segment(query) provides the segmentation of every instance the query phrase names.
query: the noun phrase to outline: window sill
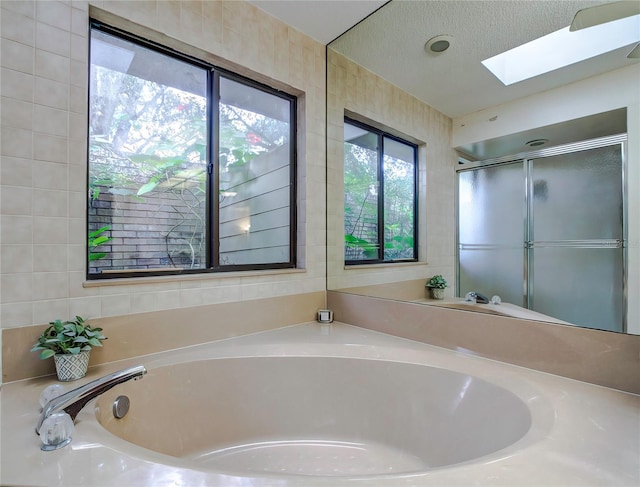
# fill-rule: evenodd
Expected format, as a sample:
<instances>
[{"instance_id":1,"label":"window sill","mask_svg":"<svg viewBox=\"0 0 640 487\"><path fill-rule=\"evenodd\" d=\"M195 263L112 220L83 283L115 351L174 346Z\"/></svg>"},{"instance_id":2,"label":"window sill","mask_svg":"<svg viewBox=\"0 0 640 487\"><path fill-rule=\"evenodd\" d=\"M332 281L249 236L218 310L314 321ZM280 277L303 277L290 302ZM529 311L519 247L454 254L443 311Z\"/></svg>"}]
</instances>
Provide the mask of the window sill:
<instances>
[{"instance_id":1,"label":"window sill","mask_svg":"<svg viewBox=\"0 0 640 487\"><path fill-rule=\"evenodd\" d=\"M416 262L402 262L386 263L382 262L378 263L366 264L344 265L344 270L368 269L377 268L375 269L388 268L408 267L417 266L427 266L430 264L425 261L420 261Z\"/></svg>"},{"instance_id":2,"label":"window sill","mask_svg":"<svg viewBox=\"0 0 640 487\"><path fill-rule=\"evenodd\" d=\"M207 281L234 278L256 277L270 275L305 274L307 269L270 269L268 270L242 271L234 272L207 273L197 274L139 277L87 280L83 282L83 287L87 288L143 284L194 281Z\"/></svg>"}]
</instances>

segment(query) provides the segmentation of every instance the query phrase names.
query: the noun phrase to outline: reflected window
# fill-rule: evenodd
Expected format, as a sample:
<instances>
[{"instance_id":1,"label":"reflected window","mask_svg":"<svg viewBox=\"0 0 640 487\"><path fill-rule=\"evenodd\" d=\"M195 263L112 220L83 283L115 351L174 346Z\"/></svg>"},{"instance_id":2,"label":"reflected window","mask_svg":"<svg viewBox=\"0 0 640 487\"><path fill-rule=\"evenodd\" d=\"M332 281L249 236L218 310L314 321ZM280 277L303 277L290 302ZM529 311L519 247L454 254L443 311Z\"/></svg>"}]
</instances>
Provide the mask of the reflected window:
<instances>
[{"instance_id":1,"label":"reflected window","mask_svg":"<svg viewBox=\"0 0 640 487\"><path fill-rule=\"evenodd\" d=\"M88 277L93 278L289 267L295 267L295 97L283 93L97 23L91 23L88 165Z\"/></svg>"},{"instance_id":2,"label":"reflected window","mask_svg":"<svg viewBox=\"0 0 640 487\"><path fill-rule=\"evenodd\" d=\"M377 263L417 260L417 146L399 138L345 117L344 130L344 186L345 190L344 213L344 243L346 264Z\"/></svg>"}]
</instances>

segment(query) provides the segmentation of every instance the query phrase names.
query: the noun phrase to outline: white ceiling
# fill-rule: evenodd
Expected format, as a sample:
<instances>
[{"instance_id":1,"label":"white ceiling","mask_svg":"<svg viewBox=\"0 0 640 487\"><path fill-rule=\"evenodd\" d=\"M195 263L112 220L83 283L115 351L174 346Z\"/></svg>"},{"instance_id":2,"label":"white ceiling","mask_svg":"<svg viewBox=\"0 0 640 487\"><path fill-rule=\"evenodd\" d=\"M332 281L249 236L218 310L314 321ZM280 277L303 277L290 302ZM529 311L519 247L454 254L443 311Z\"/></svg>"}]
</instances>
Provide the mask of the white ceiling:
<instances>
[{"instance_id":1,"label":"white ceiling","mask_svg":"<svg viewBox=\"0 0 640 487\"><path fill-rule=\"evenodd\" d=\"M482 60L569 25L578 9L609 2L605 0L394 0L389 2L369 0L355 1L307 0L287 1L253 0L255 5L323 43L327 43L375 10L379 10L331 43L331 47L386 79L452 118L461 116L639 62L625 57L632 46L615 51L506 87L481 64ZM440 34L452 35L454 40L450 50L435 57L424 50L425 41Z\"/></svg>"},{"instance_id":2,"label":"white ceiling","mask_svg":"<svg viewBox=\"0 0 640 487\"><path fill-rule=\"evenodd\" d=\"M338 37L370 14L390 0L248 0L252 4L325 45Z\"/></svg>"}]
</instances>

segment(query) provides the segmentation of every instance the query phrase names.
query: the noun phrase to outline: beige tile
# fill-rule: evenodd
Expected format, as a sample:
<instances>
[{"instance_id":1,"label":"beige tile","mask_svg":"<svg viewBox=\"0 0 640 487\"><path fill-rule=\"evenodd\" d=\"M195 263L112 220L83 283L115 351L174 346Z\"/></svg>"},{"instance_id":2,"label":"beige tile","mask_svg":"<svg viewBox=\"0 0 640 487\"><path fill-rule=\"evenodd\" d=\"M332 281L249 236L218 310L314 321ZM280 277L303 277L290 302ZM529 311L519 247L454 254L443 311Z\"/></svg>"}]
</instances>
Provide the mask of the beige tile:
<instances>
[{"instance_id":1,"label":"beige tile","mask_svg":"<svg viewBox=\"0 0 640 487\"><path fill-rule=\"evenodd\" d=\"M32 323L40 325L32 327L36 332L35 339L42 332L48 323L57 319L65 320L70 318L69 313L69 301L66 299L53 299L55 300L34 301L33 308ZM31 342L32 343L36 342L34 338Z\"/></svg>"},{"instance_id":2,"label":"beige tile","mask_svg":"<svg viewBox=\"0 0 640 487\"><path fill-rule=\"evenodd\" d=\"M30 302L32 299L32 275L30 274L4 274L0 275L2 290L0 297L0 303L4 304L7 303Z\"/></svg>"},{"instance_id":3,"label":"beige tile","mask_svg":"<svg viewBox=\"0 0 640 487\"><path fill-rule=\"evenodd\" d=\"M30 217L32 212L32 192L31 188L16 187L4 186L0 195L0 201L2 209L2 213L5 215L20 215ZM3 233L8 230L3 228Z\"/></svg>"},{"instance_id":4,"label":"beige tile","mask_svg":"<svg viewBox=\"0 0 640 487\"><path fill-rule=\"evenodd\" d=\"M33 147L33 158L42 161L57 162L66 164L68 156L68 139L65 137L58 137L53 135L40 134L34 136Z\"/></svg>"},{"instance_id":5,"label":"beige tile","mask_svg":"<svg viewBox=\"0 0 640 487\"><path fill-rule=\"evenodd\" d=\"M71 13L71 32L76 35L87 37L88 21L88 15L86 10L78 8L72 8Z\"/></svg>"},{"instance_id":6,"label":"beige tile","mask_svg":"<svg viewBox=\"0 0 640 487\"><path fill-rule=\"evenodd\" d=\"M41 22L37 22L36 27L36 48L45 51L60 55L68 58L70 54L70 34L67 30L63 30L53 26Z\"/></svg>"},{"instance_id":7,"label":"beige tile","mask_svg":"<svg viewBox=\"0 0 640 487\"><path fill-rule=\"evenodd\" d=\"M0 74L2 81L0 85L0 93L2 97L31 102L33 99L33 91L34 81L32 75L24 73L3 67Z\"/></svg>"},{"instance_id":8,"label":"beige tile","mask_svg":"<svg viewBox=\"0 0 640 487\"><path fill-rule=\"evenodd\" d=\"M7 156L2 158L2 162L0 165L0 181L2 185L30 187L32 186L32 180L31 161L28 159L9 157Z\"/></svg>"},{"instance_id":9,"label":"beige tile","mask_svg":"<svg viewBox=\"0 0 640 487\"><path fill-rule=\"evenodd\" d=\"M28 74L34 74L34 48L8 39L3 39L0 50L2 66L11 69Z\"/></svg>"},{"instance_id":10,"label":"beige tile","mask_svg":"<svg viewBox=\"0 0 640 487\"><path fill-rule=\"evenodd\" d=\"M21 303L9 303L0 305L0 328L7 328L31 326L33 324L32 317L32 302L23 302Z\"/></svg>"},{"instance_id":11,"label":"beige tile","mask_svg":"<svg viewBox=\"0 0 640 487\"><path fill-rule=\"evenodd\" d=\"M2 252L0 262L1 266L0 268L2 273L32 273L34 268L33 264L32 247L28 245L20 244L5 245L2 248Z\"/></svg>"},{"instance_id":12,"label":"beige tile","mask_svg":"<svg viewBox=\"0 0 640 487\"><path fill-rule=\"evenodd\" d=\"M180 27L183 39L187 42L196 45L201 45L203 37L203 2L199 0L193 0L191 1L181 3L180 22Z\"/></svg>"},{"instance_id":13,"label":"beige tile","mask_svg":"<svg viewBox=\"0 0 640 487\"><path fill-rule=\"evenodd\" d=\"M40 189L33 192L32 200L33 202L33 216L59 217L66 217L68 213L68 193L64 191L60 191L44 189Z\"/></svg>"},{"instance_id":14,"label":"beige tile","mask_svg":"<svg viewBox=\"0 0 640 487\"><path fill-rule=\"evenodd\" d=\"M38 1L36 5L36 17L39 22L43 22L64 30L69 31L71 28L71 10L70 6L63 2L54 0L49 0L47 1Z\"/></svg>"},{"instance_id":15,"label":"beige tile","mask_svg":"<svg viewBox=\"0 0 640 487\"><path fill-rule=\"evenodd\" d=\"M36 49L35 54L35 72L36 76L63 83L69 83L70 64L70 60L68 56L64 56L48 52L40 49Z\"/></svg>"},{"instance_id":16,"label":"beige tile","mask_svg":"<svg viewBox=\"0 0 640 487\"><path fill-rule=\"evenodd\" d=\"M86 297L73 298L68 300L69 306L69 310L68 314L70 318L78 315L87 318L98 316L100 310L101 302L99 296L90 296Z\"/></svg>"},{"instance_id":17,"label":"beige tile","mask_svg":"<svg viewBox=\"0 0 640 487\"><path fill-rule=\"evenodd\" d=\"M116 294L118 295L102 296L100 297L101 305L100 312L100 316L105 317L109 317L123 315L127 315L131 313L131 294Z\"/></svg>"},{"instance_id":18,"label":"beige tile","mask_svg":"<svg viewBox=\"0 0 640 487\"><path fill-rule=\"evenodd\" d=\"M75 245L71 244L67 245L68 253L68 271L80 271L84 274L86 270L86 245L82 244ZM85 232L82 232L83 237Z\"/></svg>"},{"instance_id":19,"label":"beige tile","mask_svg":"<svg viewBox=\"0 0 640 487\"><path fill-rule=\"evenodd\" d=\"M67 244L67 219L63 218L47 217L34 217L33 220L36 234L35 235L35 244Z\"/></svg>"},{"instance_id":20,"label":"beige tile","mask_svg":"<svg viewBox=\"0 0 640 487\"><path fill-rule=\"evenodd\" d=\"M64 137L68 135L68 113L67 111L40 105L34 105L33 108L34 115L33 120L33 128L34 132L54 136ZM85 123L85 131L86 129L86 121Z\"/></svg>"},{"instance_id":21,"label":"beige tile","mask_svg":"<svg viewBox=\"0 0 640 487\"><path fill-rule=\"evenodd\" d=\"M33 247L33 270L36 272L67 272L67 247L63 244L59 245L51 244L35 244ZM43 240L47 242L46 234L42 234Z\"/></svg>"},{"instance_id":22,"label":"beige tile","mask_svg":"<svg viewBox=\"0 0 640 487\"><path fill-rule=\"evenodd\" d=\"M156 311L158 310L158 297L157 293L136 293L131 295L131 313L138 313Z\"/></svg>"},{"instance_id":23,"label":"beige tile","mask_svg":"<svg viewBox=\"0 0 640 487\"><path fill-rule=\"evenodd\" d=\"M72 34L70 48L71 67L73 68L73 63L74 61L85 67L84 83L86 84L88 76L88 71L86 68L89 58L88 53L89 49L86 35L78 35ZM81 74L79 70L76 69L75 76L72 76L70 81L75 85L79 86L83 86L82 79L79 75Z\"/></svg>"},{"instance_id":24,"label":"beige tile","mask_svg":"<svg viewBox=\"0 0 640 487\"><path fill-rule=\"evenodd\" d=\"M2 39L9 39L28 46L34 46L34 41L35 37L34 32L34 23L33 18L30 18L18 13L3 8L1 18L1 27Z\"/></svg>"},{"instance_id":25,"label":"beige tile","mask_svg":"<svg viewBox=\"0 0 640 487\"><path fill-rule=\"evenodd\" d=\"M167 291L162 291L157 293L157 310L168 310L180 308L181 303L180 299L181 297L180 290L171 290Z\"/></svg>"},{"instance_id":26,"label":"beige tile","mask_svg":"<svg viewBox=\"0 0 640 487\"><path fill-rule=\"evenodd\" d=\"M31 103L6 98L2 98L2 105L1 122L3 126L11 127L28 130L32 129L33 112Z\"/></svg>"},{"instance_id":27,"label":"beige tile","mask_svg":"<svg viewBox=\"0 0 640 487\"><path fill-rule=\"evenodd\" d=\"M33 280L32 289L34 301L51 300L62 299L68 297L68 276L66 272L35 272L32 274Z\"/></svg>"},{"instance_id":28,"label":"beige tile","mask_svg":"<svg viewBox=\"0 0 640 487\"><path fill-rule=\"evenodd\" d=\"M35 18L35 0L2 0L1 5L2 9L7 11L14 12L19 14L24 15L32 19Z\"/></svg>"},{"instance_id":29,"label":"beige tile","mask_svg":"<svg viewBox=\"0 0 640 487\"><path fill-rule=\"evenodd\" d=\"M89 68L88 70L87 56L79 60L77 59L72 59L70 62L70 84L77 87L82 88L87 87ZM86 119L86 113L85 115L85 121Z\"/></svg>"},{"instance_id":30,"label":"beige tile","mask_svg":"<svg viewBox=\"0 0 640 487\"><path fill-rule=\"evenodd\" d=\"M0 218L0 223L2 230L0 233L0 241L3 245L10 244L32 244L32 234L33 228L31 216L19 216L4 214ZM4 193L5 188L1 189ZM3 214L4 210L4 204L3 207Z\"/></svg>"},{"instance_id":31,"label":"beige tile","mask_svg":"<svg viewBox=\"0 0 640 487\"><path fill-rule=\"evenodd\" d=\"M67 169L66 165L58 163L39 161L37 160L32 162L33 178L33 188L48 189L60 191L67 191Z\"/></svg>"},{"instance_id":32,"label":"beige tile","mask_svg":"<svg viewBox=\"0 0 640 487\"><path fill-rule=\"evenodd\" d=\"M0 153L3 155L29 159L32 157L33 151L33 134L30 130L26 130L12 127L2 126L0 129Z\"/></svg>"},{"instance_id":33,"label":"beige tile","mask_svg":"<svg viewBox=\"0 0 640 487\"><path fill-rule=\"evenodd\" d=\"M67 110L69 106L69 88L67 84L60 82L40 77L36 77L35 79L33 99L36 104L60 109Z\"/></svg>"}]
</instances>

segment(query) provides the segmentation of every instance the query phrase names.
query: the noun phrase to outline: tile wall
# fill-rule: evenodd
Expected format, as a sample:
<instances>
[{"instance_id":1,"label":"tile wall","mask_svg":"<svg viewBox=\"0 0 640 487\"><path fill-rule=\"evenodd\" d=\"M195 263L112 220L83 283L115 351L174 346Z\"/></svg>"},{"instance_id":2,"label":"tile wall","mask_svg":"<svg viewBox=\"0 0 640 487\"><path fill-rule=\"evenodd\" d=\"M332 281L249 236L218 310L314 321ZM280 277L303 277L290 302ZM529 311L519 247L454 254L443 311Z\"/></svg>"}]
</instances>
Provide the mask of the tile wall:
<instances>
[{"instance_id":1,"label":"tile wall","mask_svg":"<svg viewBox=\"0 0 640 487\"><path fill-rule=\"evenodd\" d=\"M451 294L454 288L455 240L454 191L456 155L451 145L452 123L451 119L342 55L329 49L327 53L327 104L328 238L328 289L337 289L425 278L435 274L443 274L451 285L446 291ZM419 262L406 264L344 267L344 243L343 126L345 111L362 119L419 141L419 227L418 232Z\"/></svg>"},{"instance_id":2,"label":"tile wall","mask_svg":"<svg viewBox=\"0 0 640 487\"><path fill-rule=\"evenodd\" d=\"M322 292L325 288L325 192L316 190L325 186L325 47L246 2L185 0L165 1L108 1L2 0L1 5L1 97L0 242L0 317L2 329L26 327L77 314L93 318L180 309L260 298ZM86 284L85 276L86 152L87 123L88 19L90 14L120 27L299 96L299 152L298 253L300 269L282 272L245 273L183 278L151 278Z\"/></svg>"}]
</instances>

